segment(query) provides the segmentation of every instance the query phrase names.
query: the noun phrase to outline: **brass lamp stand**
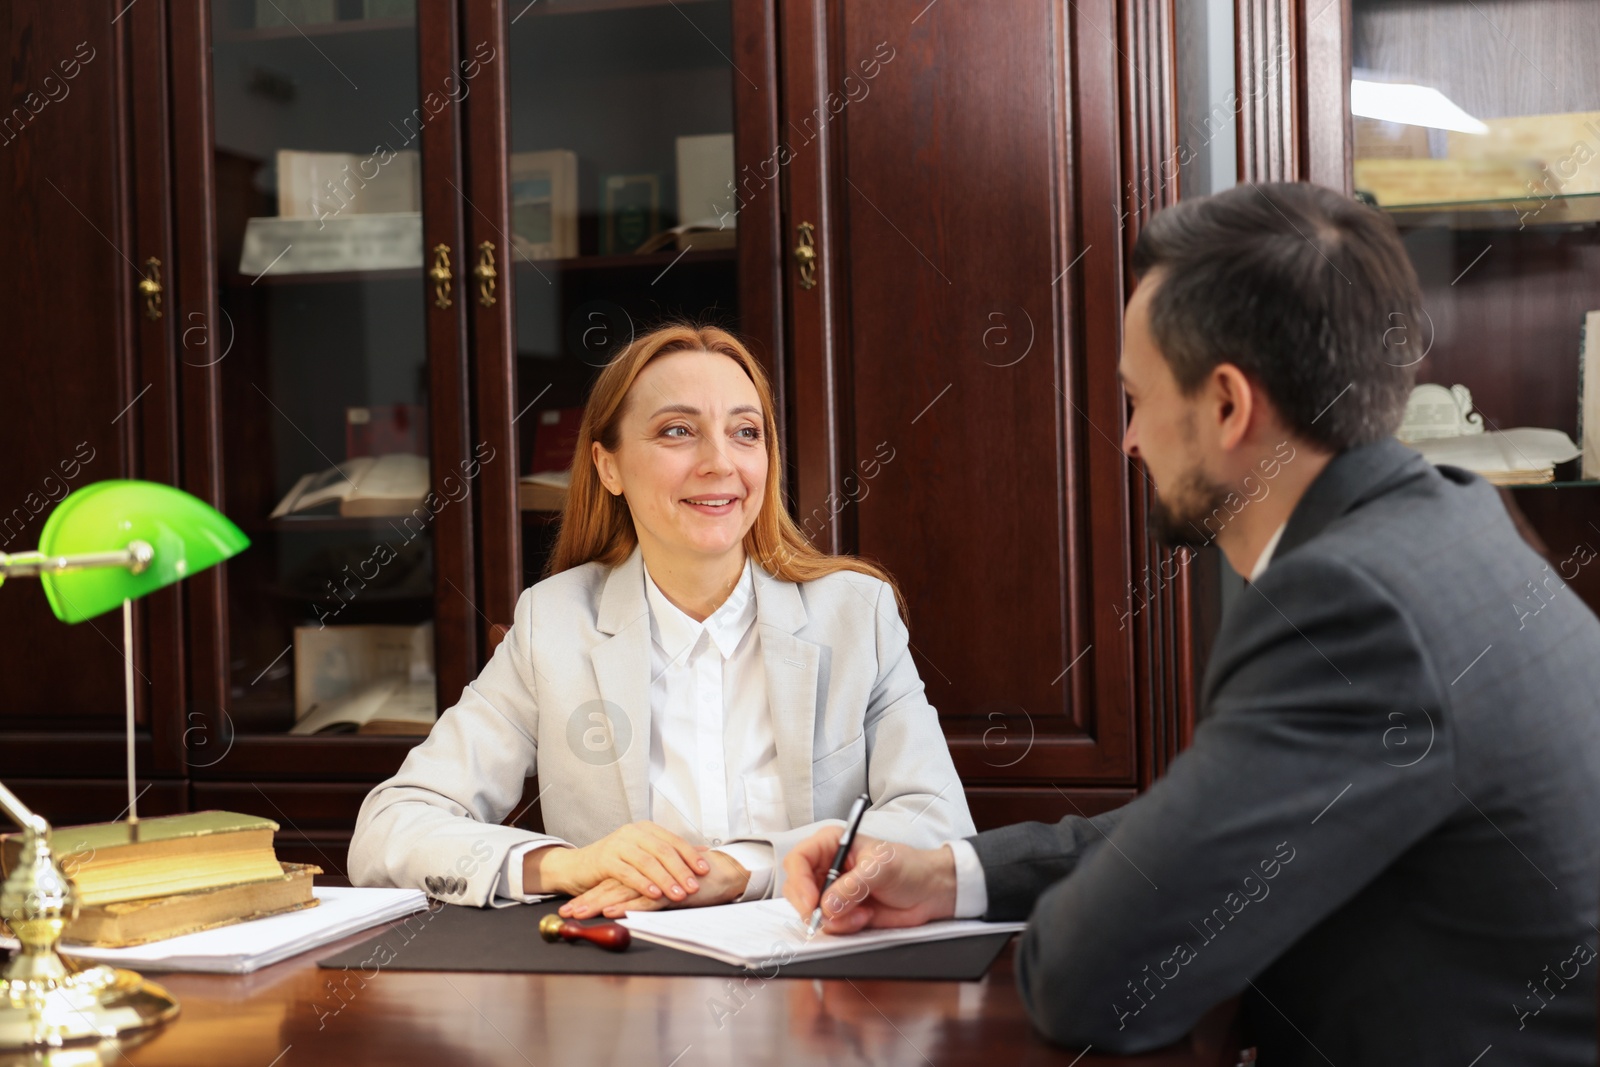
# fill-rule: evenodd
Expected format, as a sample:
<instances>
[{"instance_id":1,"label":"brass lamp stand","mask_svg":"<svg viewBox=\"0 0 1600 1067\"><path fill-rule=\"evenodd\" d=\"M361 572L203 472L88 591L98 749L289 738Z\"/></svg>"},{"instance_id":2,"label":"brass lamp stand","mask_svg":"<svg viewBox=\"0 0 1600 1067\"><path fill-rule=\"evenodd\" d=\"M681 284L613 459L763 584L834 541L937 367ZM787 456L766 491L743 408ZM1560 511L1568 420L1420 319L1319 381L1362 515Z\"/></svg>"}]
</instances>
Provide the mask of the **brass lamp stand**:
<instances>
[{"instance_id":1,"label":"brass lamp stand","mask_svg":"<svg viewBox=\"0 0 1600 1067\"><path fill-rule=\"evenodd\" d=\"M249 544L248 538L220 512L177 488L138 480L110 480L83 486L64 497L43 525L39 551L0 555L0 583L9 577L38 577L56 618L73 624L120 607L123 614L129 841L138 841L134 754L133 626L131 601L230 558ZM0 784L0 809L23 829L17 865L0 888L0 917L21 944L19 950L0 974L0 1050L22 1049L27 1056L71 1043L102 1042L145 1031L178 1015L178 1003L161 987L130 971L63 960L55 948L78 910L77 891L51 854L49 824Z\"/></svg>"},{"instance_id":2,"label":"brass lamp stand","mask_svg":"<svg viewBox=\"0 0 1600 1067\"><path fill-rule=\"evenodd\" d=\"M26 807L9 789L0 783L0 808L24 830L18 864L0 889L0 915L21 944L18 951L0 975L0 1048L60 1046L70 1042L110 1038L165 1022L178 1014L178 1004L164 989L133 972L99 965L82 968L62 959L55 950L65 927L77 914L76 891L51 854L49 823Z\"/></svg>"}]
</instances>

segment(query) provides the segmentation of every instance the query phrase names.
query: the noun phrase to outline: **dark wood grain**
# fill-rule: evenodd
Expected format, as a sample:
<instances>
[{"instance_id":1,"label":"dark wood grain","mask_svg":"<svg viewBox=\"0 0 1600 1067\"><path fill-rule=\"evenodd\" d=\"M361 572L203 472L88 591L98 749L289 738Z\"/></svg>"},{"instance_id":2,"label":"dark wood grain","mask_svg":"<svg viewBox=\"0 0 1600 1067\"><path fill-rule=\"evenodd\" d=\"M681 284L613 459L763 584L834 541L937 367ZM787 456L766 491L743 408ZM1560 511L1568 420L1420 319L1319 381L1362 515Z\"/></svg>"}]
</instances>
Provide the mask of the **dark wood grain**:
<instances>
[{"instance_id":1,"label":"dark wood grain","mask_svg":"<svg viewBox=\"0 0 1600 1067\"><path fill-rule=\"evenodd\" d=\"M173 0L169 15L173 197L188 209L173 212L173 235L176 266L172 274L171 313L182 326L177 351L182 433L182 488L218 508L226 510L222 424L224 415L221 367L226 349L217 293L216 266L219 260L216 220L210 206L214 195L210 4L202 0ZM181 587L190 624L186 650L188 661L188 710L198 712L214 737L223 733L229 696L228 563L190 577Z\"/></svg>"},{"instance_id":2,"label":"dark wood grain","mask_svg":"<svg viewBox=\"0 0 1600 1067\"><path fill-rule=\"evenodd\" d=\"M1165 100L1129 113L1123 87L1134 82L1157 99L1171 96L1170 39L1158 5L1141 6L1140 41L1126 61L1114 43L1121 30L1117 5L1084 3L1065 11L1043 4L1017 9L1003 26L961 7L933 6L912 25L884 9L841 7L836 73L885 42L896 51L865 96L842 111L840 210L846 273L839 330L848 343L848 389L839 389L839 490L856 490L839 511L859 550L902 577L910 606L913 651L963 772L1133 785L1138 777L1134 647L1146 618L1117 611L1132 587L1130 479L1137 476L1119 449L1123 404L1115 373L1123 293L1123 248L1132 228L1124 218L1148 192L1142 171L1123 180L1124 136L1167 147L1128 155L1144 164L1176 141ZM1016 747L1023 731L1034 739L1024 758L1002 769L991 746L1003 735Z\"/></svg>"},{"instance_id":3,"label":"dark wood grain","mask_svg":"<svg viewBox=\"0 0 1600 1067\"><path fill-rule=\"evenodd\" d=\"M842 358L837 320L847 288L842 272L853 270L839 218L841 189L833 174L838 137L829 109L829 10L828 0L792 0L781 5L779 33L783 42L781 123L775 140L748 169L741 167L737 180L742 206L770 204L782 194L785 205L775 250L783 279L787 316L786 411L794 513L812 543L826 552L839 552L847 546L829 502L837 497L846 426L841 421ZM814 227L817 254L814 287L804 288L794 258L802 222Z\"/></svg>"},{"instance_id":4,"label":"dark wood grain","mask_svg":"<svg viewBox=\"0 0 1600 1067\"><path fill-rule=\"evenodd\" d=\"M776 183L762 190L752 189L749 195L736 195L739 237L736 250L738 279L738 307L742 338L765 367L773 384L779 417L780 440L788 440L790 421L787 341L784 328L784 257L782 200ZM758 168L779 143L780 69L777 0L732 0L732 62L737 72L732 79L736 177ZM785 481L792 493L792 476Z\"/></svg>"},{"instance_id":5,"label":"dark wood grain","mask_svg":"<svg viewBox=\"0 0 1600 1067\"><path fill-rule=\"evenodd\" d=\"M429 387L430 479L441 505L431 523L434 552L434 614L438 707L448 708L479 669L478 647L484 615L476 600L478 593L471 496L460 498L446 488L463 480L474 446L467 349L467 323L474 286L470 285L471 252L465 243L461 106L453 101L432 115L422 129L422 184L425 268L433 266L435 245L448 245L453 273L450 308L438 308L432 283L420 286L419 298L425 300ZM448 98L461 82L460 12L455 0L420 0L417 9L420 107L436 94Z\"/></svg>"},{"instance_id":6,"label":"dark wood grain","mask_svg":"<svg viewBox=\"0 0 1600 1067\"><path fill-rule=\"evenodd\" d=\"M494 448L494 460L481 466L474 492L478 511L479 601L480 656L473 666L480 666L492 652L489 629L511 621L523 583L522 543L517 481L520 474L516 433L516 287L524 283L509 236L511 211L508 180L510 131L509 67L513 57L508 35L510 13L504 0L465 4L462 12L464 40L468 54L481 42L494 49L494 60L480 67L464 106L463 134L467 162L465 180L467 242L462 258L466 281L463 295L472 327L471 363L476 381L474 439ZM470 271L479 263L481 244L489 243L499 276L493 305L484 305Z\"/></svg>"},{"instance_id":7,"label":"dark wood grain","mask_svg":"<svg viewBox=\"0 0 1600 1067\"><path fill-rule=\"evenodd\" d=\"M376 933L368 931L247 976L154 975L180 1002L183 1012L174 1023L112 1060L133 1067L255 1067L277 1061L307 1065L420 1064L821 1064L1054 1065L1149 1067L1233 1067L1239 1047L1231 1002L1217 1007L1183 1042L1156 1052L1123 1058L1050 1045L1032 1030L1016 987L1014 941L980 982L758 979L735 998L726 978L406 972L402 953L388 967L321 971L313 960L362 943Z\"/></svg>"},{"instance_id":8,"label":"dark wood grain","mask_svg":"<svg viewBox=\"0 0 1600 1067\"><path fill-rule=\"evenodd\" d=\"M7 381L0 432L0 552L33 551L50 512L69 491L95 481L131 475L133 434L118 414L133 399L129 310L139 275L128 245L123 167L121 28L110 23L110 3L84 3L64 9L44 4L7 4L0 8L0 28L10 52L5 75L7 110L0 128L0 239L8 265L0 292L0 315L6 323ZM15 579L0 589L0 673L9 681L0 724L46 719L65 734L84 728L117 728L123 712L121 619L117 613L68 627L55 620L37 579ZM65 78L63 62L77 75Z\"/></svg>"},{"instance_id":9,"label":"dark wood grain","mask_svg":"<svg viewBox=\"0 0 1600 1067\"><path fill-rule=\"evenodd\" d=\"M168 68L165 0L157 0L142 11L129 10L125 15L127 48L129 246L134 263L144 270L150 257L159 261L163 285L170 289L174 263L171 224L172 190ZM151 318L143 300L132 290L128 317L136 349L134 392L146 390L125 418L136 421L140 434L136 452L139 477L175 486L181 482L179 378L175 327L168 293L163 293L158 318ZM142 722L152 731L155 765L148 770L181 775L184 762L186 667L182 590L170 587L140 600L143 625L135 628L136 644L144 643L139 658L150 684L136 688L144 699Z\"/></svg>"},{"instance_id":10,"label":"dark wood grain","mask_svg":"<svg viewBox=\"0 0 1600 1067\"><path fill-rule=\"evenodd\" d=\"M1239 180L1252 182L1295 180L1302 176L1299 87L1294 64L1298 39L1297 24L1304 0L1236 0L1236 88L1240 105L1238 113Z\"/></svg>"}]
</instances>

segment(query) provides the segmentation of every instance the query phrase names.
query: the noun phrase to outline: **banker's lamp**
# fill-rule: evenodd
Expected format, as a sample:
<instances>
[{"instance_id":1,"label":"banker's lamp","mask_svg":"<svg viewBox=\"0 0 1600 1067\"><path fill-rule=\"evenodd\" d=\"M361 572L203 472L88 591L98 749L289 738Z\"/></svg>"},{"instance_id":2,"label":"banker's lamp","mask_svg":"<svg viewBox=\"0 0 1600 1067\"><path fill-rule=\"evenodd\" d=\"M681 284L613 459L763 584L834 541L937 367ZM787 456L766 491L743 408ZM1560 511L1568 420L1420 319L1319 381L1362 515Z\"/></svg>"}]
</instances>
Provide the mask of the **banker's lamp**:
<instances>
[{"instance_id":1,"label":"banker's lamp","mask_svg":"<svg viewBox=\"0 0 1600 1067\"><path fill-rule=\"evenodd\" d=\"M0 556L0 577L38 576L56 618L73 624L121 607L123 614L129 836L137 840L133 731L132 601L233 556L249 544L248 538L223 515L198 499L173 487L135 480L109 480L85 486L64 498L46 521L38 551ZM177 1014L178 1004L164 989L131 971L64 962L55 950L64 930L77 914L76 891L51 854L49 825L0 784L0 809L23 829L19 861L0 889L0 913L21 946L0 977L0 1048L31 1048L110 1038L164 1022Z\"/></svg>"}]
</instances>

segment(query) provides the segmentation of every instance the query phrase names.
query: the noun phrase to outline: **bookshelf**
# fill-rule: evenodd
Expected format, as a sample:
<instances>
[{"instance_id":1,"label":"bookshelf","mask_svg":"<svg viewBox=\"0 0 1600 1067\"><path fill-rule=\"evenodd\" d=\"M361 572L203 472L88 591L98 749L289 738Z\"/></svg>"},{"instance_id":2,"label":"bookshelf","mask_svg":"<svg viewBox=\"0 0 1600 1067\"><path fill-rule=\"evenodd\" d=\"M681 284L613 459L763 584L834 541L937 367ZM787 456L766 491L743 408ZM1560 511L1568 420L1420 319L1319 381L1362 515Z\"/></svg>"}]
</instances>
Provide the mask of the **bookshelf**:
<instances>
[{"instance_id":1,"label":"bookshelf","mask_svg":"<svg viewBox=\"0 0 1600 1067\"><path fill-rule=\"evenodd\" d=\"M1384 0L1344 0L1349 28L1345 125L1349 183L1358 194L1370 190L1400 230L1422 286L1426 322L1415 326L1426 347L1417 365L1418 381L1467 385L1488 430L1525 426L1559 429L1581 445L1579 418L1580 335L1585 314L1600 307L1600 88L1600 75L1586 58L1600 43L1600 7L1539 0L1518 4L1514 33L1507 33L1505 8L1488 12L1469 0L1416 5ZM1600 498L1574 461L1557 466L1553 483L1510 487L1501 494L1553 567L1600 544ZM1360 85L1418 85L1435 96L1432 118L1395 113L1394 93L1358 103ZM1600 568L1570 568L1562 575L1590 607L1600 611ZM1408 188L1424 195L1395 196Z\"/></svg>"}]
</instances>

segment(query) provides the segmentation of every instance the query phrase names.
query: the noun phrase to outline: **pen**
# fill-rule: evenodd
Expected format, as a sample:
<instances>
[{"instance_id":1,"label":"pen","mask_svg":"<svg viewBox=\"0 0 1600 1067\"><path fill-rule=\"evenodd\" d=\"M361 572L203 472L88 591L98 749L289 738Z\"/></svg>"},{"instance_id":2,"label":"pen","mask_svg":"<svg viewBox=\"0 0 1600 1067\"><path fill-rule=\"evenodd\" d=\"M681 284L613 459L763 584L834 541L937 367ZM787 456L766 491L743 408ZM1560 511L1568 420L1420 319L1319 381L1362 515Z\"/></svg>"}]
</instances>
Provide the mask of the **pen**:
<instances>
[{"instance_id":1,"label":"pen","mask_svg":"<svg viewBox=\"0 0 1600 1067\"><path fill-rule=\"evenodd\" d=\"M822 897L840 876L865 811L870 802L870 796L863 792L854 802L848 817L846 830L841 838L838 849L819 895L819 902L811 918L807 935L814 935L818 930L823 920L821 903Z\"/></svg>"}]
</instances>

